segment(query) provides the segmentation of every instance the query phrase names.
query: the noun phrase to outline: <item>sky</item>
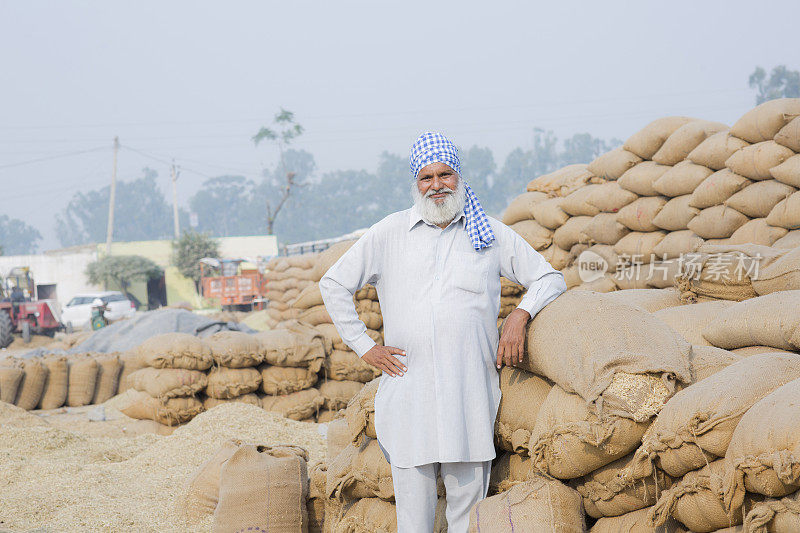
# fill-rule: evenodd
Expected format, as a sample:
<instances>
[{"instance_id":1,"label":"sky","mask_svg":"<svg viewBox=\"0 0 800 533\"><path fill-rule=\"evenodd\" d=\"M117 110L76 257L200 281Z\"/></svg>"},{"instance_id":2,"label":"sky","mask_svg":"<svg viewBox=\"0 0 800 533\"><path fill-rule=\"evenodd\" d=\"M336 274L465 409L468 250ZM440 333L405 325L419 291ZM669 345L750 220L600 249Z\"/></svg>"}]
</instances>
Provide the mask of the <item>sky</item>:
<instances>
[{"instance_id":1,"label":"sky","mask_svg":"<svg viewBox=\"0 0 800 533\"><path fill-rule=\"evenodd\" d=\"M669 115L687 115L731 124L755 104L755 94L746 83L755 66L800 68L796 22L800 17L800 4L795 0L765 1L579 2L501 1L254 1L0 1L0 214L25 220L44 234L40 249L57 248L53 215L64 208L74 193L99 188L111 182L113 137L119 136L118 179L136 179L145 165L159 171L159 185L171 199L169 162L179 164L178 201L183 207L206 178L234 173L256 179L277 160L277 151L266 143L256 147L249 138L282 107L293 111L306 131L294 146L312 152L320 172L343 169L375 169L382 150L405 155L417 134L440 129L461 146L490 146L499 164L511 148L531 146L534 127L551 130L561 138L584 132L600 137L625 139L653 119Z\"/></svg>"}]
</instances>

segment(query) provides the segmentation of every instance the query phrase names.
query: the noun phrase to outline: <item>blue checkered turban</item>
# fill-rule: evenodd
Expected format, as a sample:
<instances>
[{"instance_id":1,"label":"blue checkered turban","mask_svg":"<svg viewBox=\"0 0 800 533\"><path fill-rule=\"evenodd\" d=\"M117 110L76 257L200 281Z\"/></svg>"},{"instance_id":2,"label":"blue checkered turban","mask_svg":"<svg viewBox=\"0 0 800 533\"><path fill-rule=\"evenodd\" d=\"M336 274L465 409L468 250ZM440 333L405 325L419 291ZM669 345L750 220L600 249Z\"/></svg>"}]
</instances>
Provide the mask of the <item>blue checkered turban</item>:
<instances>
[{"instance_id":1,"label":"blue checkered turban","mask_svg":"<svg viewBox=\"0 0 800 533\"><path fill-rule=\"evenodd\" d=\"M428 165L438 162L446 164L452 168L462 180L460 163L456 146L441 133L427 132L419 136L412 147L410 158L411 177L416 180L421 169ZM468 184L464 182L466 199L465 204L465 226L473 246L476 251L491 245L495 238L487 216L476 196Z\"/></svg>"}]
</instances>

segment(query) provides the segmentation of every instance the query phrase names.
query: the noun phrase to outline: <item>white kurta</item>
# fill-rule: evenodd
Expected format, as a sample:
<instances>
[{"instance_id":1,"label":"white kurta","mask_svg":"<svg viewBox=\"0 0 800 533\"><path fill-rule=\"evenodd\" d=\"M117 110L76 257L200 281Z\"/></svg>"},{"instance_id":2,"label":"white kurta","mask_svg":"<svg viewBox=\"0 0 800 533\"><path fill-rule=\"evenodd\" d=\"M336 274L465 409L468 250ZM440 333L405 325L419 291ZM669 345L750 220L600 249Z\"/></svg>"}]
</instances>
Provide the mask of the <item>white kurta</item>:
<instances>
[{"instance_id":1,"label":"white kurta","mask_svg":"<svg viewBox=\"0 0 800 533\"><path fill-rule=\"evenodd\" d=\"M534 315L566 289L563 276L514 231L491 217L490 222L496 239L492 246L475 252L465 229L463 213L444 229L424 222L414 208L392 214L373 226L331 267L319 283L326 307L343 341L361 357L375 345L356 313L352 295L367 282L377 288L383 319L385 345L405 350L406 356L396 356L409 370L402 376L382 375L375 401L375 423L378 440L392 465L403 468L438 462L479 462L494 459L493 429L501 395L496 362L498 343L497 319L500 302L500 276L528 287L519 307Z\"/></svg>"}]
</instances>

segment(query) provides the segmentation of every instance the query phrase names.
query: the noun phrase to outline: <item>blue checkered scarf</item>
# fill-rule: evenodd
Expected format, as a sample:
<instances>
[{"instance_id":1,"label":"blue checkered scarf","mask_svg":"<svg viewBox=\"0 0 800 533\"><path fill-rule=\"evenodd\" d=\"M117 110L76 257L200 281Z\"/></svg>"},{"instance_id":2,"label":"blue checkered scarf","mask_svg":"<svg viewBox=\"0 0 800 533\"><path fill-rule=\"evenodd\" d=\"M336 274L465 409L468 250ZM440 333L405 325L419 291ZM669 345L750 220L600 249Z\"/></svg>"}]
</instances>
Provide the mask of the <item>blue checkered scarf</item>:
<instances>
[{"instance_id":1,"label":"blue checkered scarf","mask_svg":"<svg viewBox=\"0 0 800 533\"><path fill-rule=\"evenodd\" d=\"M442 134L433 132L426 132L419 136L412 147L410 158L411 177L416 180L421 169L433 163L440 162L448 165L459 175L459 179L463 179L461 175L460 163L456 146ZM466 196L464 209L465 213L465 226L473 246L476 251L491 245L495 238L488 219L477 197L467 183L463 182Z\"/></svg>"}]
</instances>

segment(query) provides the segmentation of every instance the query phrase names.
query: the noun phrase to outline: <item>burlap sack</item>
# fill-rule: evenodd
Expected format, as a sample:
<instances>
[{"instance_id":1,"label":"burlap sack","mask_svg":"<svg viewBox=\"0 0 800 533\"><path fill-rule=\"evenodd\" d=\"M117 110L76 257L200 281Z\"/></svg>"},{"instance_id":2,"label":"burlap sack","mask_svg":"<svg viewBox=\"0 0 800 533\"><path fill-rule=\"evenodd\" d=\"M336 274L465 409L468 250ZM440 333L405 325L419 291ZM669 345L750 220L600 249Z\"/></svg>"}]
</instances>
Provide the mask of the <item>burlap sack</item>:
<instances>
[{"instance_id":1,"label":"burlap sack","mask_svg":"<svg viewBox=\"0 0 800 533\"><path fill-rule=\"evenodd\" d=\"M504 224L511 225L524 220L533 220L533 215L532 208L538 203L548 199L548 194L540 192L525 192L513 199L505 210L501 219Z\"/></svg>"},{"instance_id":2,"label":"burlap sack","mask_svg":"<svg viewBox=\"0 0 800 533\"><path fill-rule=\"evenodd\" d=\"M657 527L653 527L648 517L651 507L638 510L616 517L604 517L599 519L589 531L591 533L687 533L689 532L673 519L668 520L664 525ZM736 532L732 531L728 532L723 532L721 529L719 533L742 533L741 531Z\"/></svg>"},{"instance_id":3,"label":"burlap sack","mask_svg":"<svg viewBox=\"0 0 800 533\"><path fill-rule=\"evenodd\" d=\"M215 367L209 372L206 390L207 395L214 398L227 399L232 398L257 391L262 382L262 377L259 369L253 368L237 368Z\"/></svg>"},{"instance_id":4,"label":"burlap sack","mask_svg":"<svg viewBox=\"0 0 800 533\"><path fill-rule=\"evenodd\" d=\"M720 204L715 206L704 209L687 224L687 227L699 236L705 239L722 239L730 237L737 229L746 223L749 219L744 215L732 208Z\"/></svg>"},{"instance_id":5,"label":"burlap sack","mask_svg":"<svg viewBox=\"0 0 800 533\"><path fill-rule=\"evenodd\" d=\"M152 420L168 426L178 425L189 421L204 410L202 403L194 396L171 398L162 400L152 397L144 392L137 391L131 394L130 403L119 410L124 414L134 419Z\"/></svg>"},{"instance_id":6,"label":"burlap sack","mask_svg":"<svg viewBox=\"0 0 800 533\"><path fill-rule=\"evenodd\" d=\"M637 289L620 291L604 296L608 301L629 306L638 308L648 312L653 313L664 309L677 307L682 305L679 292L673 288L667 289Z\"/></svg>"},{"instance_id":7,"label":"burlap sack","mask_svg":"<svg viewBox=\"0 0 800 533\"><path fill-rule=\"evenodd\" d=\"M358 446L362 445L365 437L377 439L374 422L374 402L380 379L374 379L362 387L350 400L345 410L344 416L347 423L347 429L349 433L350 441Z\"/></svg>"},{"instance_id":8,"label":"burlap sack","mask_svg":"<svg viewBox=\"0 0 800 533\"><path fill-rule=\"evenodd\" d=\"M638 423L628 418L596 413L579 395L566 393L560 386L554 386L541 406L528 446L528 452L533 461L533 467L536 471L561 479L574 479L585 475L629 453L637 447L649 423Z\"/></svg>"},{"instance_id":9,"label":"burlap sack","mask_svg":"<svg viewBox=\"0 0 800 533\"><path fill-rule=\"evenodd\" d=\"M207 370L213 363L213 358L210 349L203 340L191 335L183 333L167 333L152 337L144 341L137 349L140 359L144 366L148 366L156 368L183 368L193 370Z\"/></svg>"},{"instance_id":10,"label":"burlap sack","mask_svg":"<svg viewBox=\"0 0 800 533\"><path fill-rule=\"evenodd\" d=\"M206 373L200 371L175 368L158 369L146 366L130 375L129 381L133 389L144 392L155 398L169 398L194 395L203 390L208 385L208 377Z\"/></svg>"},{"instance_id":11,"label":"burlap sack","mask_svg":"<svg viewBox=\"0 0 800 533\"><path fill-rule=\"evenodd\" d=\"M677 519L693 532L703 533L717 530L742 523L743 519L741 505L729 515L726 511L723 500L724 460L720 459L706 464L702 469L686 473L684 478L662 494L657 503L652 509L649 517L654 525L662 525L670 518ZM752 499L748 504L747 508L752 508Z\"/></svg>"},{"instance_id":12,"label":"burlap sack","mask_svg":"<svg viewBox=\"0 0 800 533\"><path fill-rule=\"evenodd\" d=\"M781 248L785 249L794 248L800 246L800 230L793 230L795 231L790 231L783 237L777 240L773 245L774 248Z\"/></svg>"},{"instance_id":13,"label":"burlap sack","mask_svg":"<svg viewBox=\"0 0 800 533\"><path fill-rule=\"evenodd\" d=\"M658 499L658 495L673 484L673 479L660 471L656 471L655 475L640 479L634 478L631 463L634 455L630 454L600 468L578 480L575 487L583 498L584 507L587 514L595 518L606 516L619 516L640 509L654 505Z\"/></svg>"},{"instance_id":14,"label":"burlap sack","mask_svg":"<svg viewBox=\"0 0 800 533\"><path fill-rule=\"evenodd\" d=\"M489 494L497 494L508 490L515 485L530 480L535 474L532 461L529 457L512 453L503 453L494 460L492 466L489 484Z\"/></svg>"},{"instance_id":15,"label":"burlap sack","mask_svg":"<svg viewBox=\"0 0 800 533\"><path fill-rule=\"evenodd\" d=\"M69 381L68 376L69 369L66 357L53 355L44 357L43 362L47 369L47 378L41 398L38 405L39 409L54 409L63 406L67 398Z\"/></svg>"},{"instance_id":16,"label":"burlap sack","mask_svg":"<svg viewBox=\"0 0 800 533\"><path fill-rule=\"evenodd\" d=\"M241 440L231 439L224 442L216 452L196 470L189 480L179 502L181 516L189 526L195 526L199 524L207 517L212 515L218 503L221 471L224 464L239 448L243 444Z\"/></svg>"},{"instance_id":17,"label":"burlap sack","mask_svg":"<svg viewBox=\"0 0 800 533\"><path fill-rule=\"evenodd\" d=\"M282 328L257 333L253 336L259 342L262 355L265 363L276 366L290 367L305 367L316 373L321 367L326 353L331 347L330 343L326 343L324 337L320 332L309 326L295 322L285 324Z\"/></svg>"},{"instance_id":18,"label":"burlap sack","mask_svg":"<svg viewBox=\"0 0 800 533\"><path fill-rule=\"evenodd\" d=\"M39 357L35 359L28 359L21 362L24 374L18 386L16 393L16 399L14 404L22 409L29 410L35 409L41 400L47 379L48 375L48 370ZM2 391L5 380L0 385L0 395L2 395Z\"/></svg>"},{"instance_id":19,"label":"burlap sack","mask_svg":"<svg viewBox=\"0 0 800 533\"><path fill-rule=\"evenodd\" d=\"M569 250L574 244L588 242L588 238L583 232L587 225L591 223L594 218L586 216L579 216L577 217L572 217L567 221L553 233L553 243L565 250Z\"/></svg>"},{"instance_id":20,"label":"burlap sack","mask_svg":"<svg viewBox=\"0 0 800 533\"><path fill-rule=\"evenodd\" d=\"M758 346L751 346L728 350L732 353L745 357L749 357L753 355L768 353L775 353L792 355L796 355L797 353L792 351L780 350L772 347L756 345Z\"/></svg>"},{"instance_id":21,"label":"burlap sack","mask_svg":"<svg viewBox=\"0 0 800 533\"><path fill-rule=\"evenodd\" d=\"M301 312L298 317L298 320L302 323L312 326L316 326L325 323L332 323L332 320L324 305L319 305L307 309Z\"/></svg>"},{"instance_id":22,"label":"burlap sack","mask_svg":"<svg viewBox=\"0 0 800 533\"><path fill-rule=\"evenodd\" d=\"M644 232L655 231L660 229L653 224L653 219L661 210L667 202L666 197L655 196L640 198L628 205L622 208L617 215L617 221L633 231Z\"/></svg>"},{"instance_id":23,"label":"burlap sack","mask_svg":"<svg viewBox=\"0 0 800 533\"><path fill-rule=\"evenodd\" d=\"M617 181L612 181L606 183L588 186L583 189L589 191L586 198L586 203L600 212L609 213L616 213L626 205L636 200L637 196L631 192L621 188Z\"/></svg>"},{"instance_id":24,"label":"burlap sack","mask_svg":"<svg viewBox=\"0 0 800 533\"><path fill-rule=\"evenodd\" d=\"M95 354L77 354L69 357L69 381L67 399L67 405L73 407L89 405L94 397L99 369L99 366L94 357Z\"/></svg>"},{"instance_id":25,"label":"burlap sack","mask_svg":"<svg viewBox=\"0 0 800 533\"><path fill-rule=\"evenodd\" d=\"M557 481L535 475L530 481L518 484L501 494L487 498L477 503L470 511L469 533L510 533L516 531L574 533L585 531L585 521L580 496L576 491Z\"/></svg>"},{"instance_id":26,"label":"burlap sack","mask_svg":"<svg viewBox=\"0 0 800 533\"><path fill-rule=\"evenodd\" d=\"M666 403L642 440L642 444L635 454L637 476L643 477L652 471L653 462L670 476L677 478L690 471L701 467L714 458L724 456L736 425L747 410L756 402L780 386L800 376L800 357L775 354L763 354L745 358L678 392Z\"/></svg>"},{"instance_id":27,"label":"burlap sack","mask_svg":"<svg viewBox=\"0 0 800 533\"><path fill-rule=\"evenodd\" d=\"M588 165L587 170L596 176L603 179L612 180L618 179L629 169L638 163L642 161L641 157L620 147L612 150L599 156Z\"/></svg>"},{"instance_id":28,"label":"burlap sack","mask_svg":"<svg viewBox=\"0 0 800 533\"><path fill-rule=\"evenodd\" d=\"M664 172L653 184L654 190L659 194L669 197L675 197L692 194L695 189L708 177L714 172L710 168L687 161L682 161Z\"/></svg>"},{"instance_id":29,"label":"burlap sack","mask_svg":"<svg viewBox=\"0 0 800 533\"><path fill-rule=\"evenodd\" d=\"M303 270L308 270L313 269L314 266L319 257L319 253L307 253L299 255L287 256L286 260L290 267L294 267L299 268Z\"/></svg>"},{"instance_id":30,"label":"burlap sack","mask_svg":"<svg viewBox=\"0 0 800 533\"><path fill-rule=\"evenodd\" d=\"M779 239L789 232L784 228L769 226L764 218L750 220L736 230L727 241L730 244L735 245L752 243L767 246L771 246Z\"/></svg>"},{"instance_id":31,"label":"burlap sack","mask_svg":"<svg viewBox=\"0 0 800 533\"><path fill-rule=\"evenodd\" d=\"M727 126L720 123L701 120L695 120L684 125L679 128L669 136L660 149L652 156L652 160L657 163L665 165L674 165L684 160L692 150L693 150L702 142L712 135L721 131L727 130Z\"/></svg>"},{"instance_id":32,"label":"burlap sack","mask_svg":"<svg viewBox=\"0 0 800 533\"><path fill-rule=\"evenodd\" d=\"M771 225L785 228L789 230L793 230L800 229L800 191L798 191L776 204L767 217L767 223Z\"/></svg>"},{"instance_id":33,"label":"burlap sack","mask_svg":"<svg viewBox=\"0 0 800 533\"><path fill-rule=\"evenodd\" d=\"M324 408L330 410L338 411L347 407L349 401L364 387L363 383L355 381L327 381L319 387L320 394L324 397Z\"/></svg>"},{"instance_id":34,"label":"burlap sack","mask_svg":"<svg viewBox=\"0 0 800 533\"><path fill-rule=\"evenodd\" d=\"M317 373L307 368L297 367L281 367L269 365L261 365L258 369L261 375L261 390L268 395L288 394L312 387L317 381Z\"/></svg>"},{"instance_id":35,"label":"burlap sack","mask_svg":"<svg viewBox=\"0 0 800 533\"><path fill-rule=\"evenodd\" d=\"M599 209L594 205L589 202L589 198L602 186L599 184L590 184L573 192L564 198L560 205L561 209L570 216L593 216L599 213Z\"/></svg>"},{"instance_id":36,"label":"burlap sack","mask_svg":"<svg viewBox=\"0 0 800 533\"><path fill-rule=\"evenodd\" d=\"M690 206L701 209L721 205L734 194L742 190L753 182L742 176L735 173L728 169L723 169L712 174L696 187L689 202Z\"/></svg>"},{"instance_id":37,"label":"burlap sack","mask_svg":"<svg viewBox=\"0 0 800 533\"><path fill-rule=\"evenodd\" d=\"M98 354L96 358L99 367L95 393L91 403L94 404L101 404L117 394L119 382L119 377L122 370L122 364L118 354L114 353L110 354Z\"/></svg>"},{"instance_id":38,"label":"burlap sack","mask_svg":"<svg viewBox=\"0 0 800 533\"><path fill-rule=\"evenodd\" d=\"M325 487L327 471L327 464L318 462L308 468L309 474L309 497L306 503L309 523L308 528L308 533L323 533L325 522Z\"/></svg>"},{"instance_id":39,"label":"burlap sack","mask_svg":"<svg viewBox=\"0 0 800 533\"><path fill-rule=\"evenodd\" d=\"M368 284L359 289L355 294L355 299L358 300L367 299L375 301L379 300L377 289L372 285Z\"/></svg>"},{"instance_id":40,"label":"burlap sack","mask_svg":"<svg viewBox=\"0 0 800 533\"><path fill-rule=\"evenodd\" d=\"M341 410L336 411L323 409L318 412L316 416L316 422L319 424L328 423L334 420L339 417Z\"/></svg>"},{"instance_id":41,"label":"burlap sack","mask_svg":"<svg viewBox=\"0 0 800 533\"><path fill-rule=\"evenodd\" d=\"M583 283L573 288L576 290L586 290L601 293L606 293L618 290L618 288L611 274L607 274L601 278L588 282Z\"/></svg>"},{"instance_id":42,"label":"burlap sack","mask_svg":"<svg viewBox=\"0 0 800 533\"><path fill-rule=\"evenodd\" d=\"M326 250L320 253L314 266L312 273L312 280L317 282L322 278L329 268L333 266L349 249L357 240L348 240L336 243Z\"/></svg>"},{"instance_id":43,"label":"burlap sack","mask_svg":"<svg viewBox=\"0 0 800 533\"><path fill-rule=\"evenodd\" d=\"M640 196L656 196L660 194L655 190L654 185L657 180L662 177L667 170L672 167L658 164L652 161L645 161L629 169L618 181L621 188L627 190Z\"/></svg>"},{"instance_id":44,"label":"burlap sack","mask_svg":"<svg viewBox=\"0 0 800 533\"><path fill-rule=\"evenodd\" d=\"M218 365L230 368L241 368L257 366L264 360L261 342L257 336L235 331L219 331L206 340L210 348L215 361Z\"/></svg>"},{"instance_id":45,"label":"burlap sack","mask_svg":"<svg viewBox=\"0 0 800 533\"><path fill-rule=\"evenodd\" d=\"M568 266L574 258L570 254L570 252L562 249L554 244L539 253L556 270L561 270Z\"/></svg>"},{"instance_id":46,"label":"burlap sack","mask_svg":"<svg viewBox=\"0 0 800 533\"><path fill-rule=\"evenodd\" d=\"M512 367L504 367L500 373L500 385L502 396L495 423L495 438L498 446L503 449L517 453L525 453L530 440L530 433L535 425L540 408L552 387L552 383L529 372Z\"/></svg>"},{"instance_id":47,"label":"burlap sack","mask_svg":"<svg viewBox=\"0 0 800 533\"><path fill-rule=\"evenodd\" d=\"M311 388L286 395L268 396L260 396L262 408L267 411L280 413L286 418L297 420L305 420L314 416L324 403L324 399L316 388Z\"/></svg>"},{"instance_id":48,"label":"burlap sack","mask_svg":"<svg viewBox=\"0 0 800 533\"><path fill-rule=\"evenodd\" d=\"M220 477L219 501L214 512L213 532L218 533L238 533L242 531L252 530L268 533L306 532L308 527L306 504L308 494L307 453L301 448L294 446L278 446L274 447L246 444L240 446L222 466Z\"/></svg>"},{"instance_id":49,"label":"burlap sack","mask_svg":"<svg viewBox=\"0 0 800 533\"><path fill-rule=\"evenodd\" d=\"M785 126L800 113L800 98L782 98L768 101L759 105L746 113L731 127L731 134L750 143L756 143L771 140Z\"/></svg>"},{"instance_id":50,"label":"burlap sack","mask_svg":"<svg viewBox=\"0 0 800 533\"><path fill-rule=\"evenodd\" d=\"M650 159L661 147L670 135L683 125L694 120L692 118L680 116L674 116L657 119L650 123L641 130L634 134L624 143L623 148L635 154L644 159Z\"/></svg>"},{"instance_id":51,"label":"burlap sack","mask_svg":"<svg viewBox=\"0 0 800 533\"><path fill-rule=\"evenodd\" d=\"M355 502L352 506L349 506L335 527L335 533L397 533L396 513L394 504L377 498L365 498ZM326 506L326 516L329 514Z\"/></svg>"},{"instance_id":52,"label":"burlap sack","mask_svg":"<svg viewBox=\"0 0 800 533\"><path fill-rule=\"evenodd\" d=\"M690 206L691 199L691 195L682 195L674 198L667 202L655 216L652 220L652 224L656 227L672 232L684 230L688 229L688 224L701 210Z\"/></svg>"},{"instance_id":53,"label":"burlap sack","mask_svg":"<svg viewBox=\"0 0 800 533\"><path fill-rule=\"evenodd\" d=\"M328 423L326 438L327 457L329 462L336 457L355 439L351 439L351 434L349 429L348 422L345 418L338 418ZM356 442L356 445L360 447L364 442Z\"/></svg>"},{"instance_id":54,"label":"burlap sack","mask_svg":"<svg viewBox=\"0 0 800 533\"><path fill-rule=\"evenodd\" d=\"M800 379L795 379L774 390L753 405L744 415L734 431L725 456L725 504L730 511L741 507L745 492L774 497L786 496L800 488L800 419L800 411L797 407L800 400ZM800 361L800 356L794 357Z\"/></svg>"},{"instance_id":55,"label":"burlap sack","mask_svg":"<svg viewBox=\"0 0 800 533\"><path fill-rule=\"evenodd\" d=\"M394 501L394 491L392 483L391 468L378 444L377 440L370 439L359 447L351 443L334 458L329 460L326 491L328 497L347 500L376 497L389 501Z\"/></svg>"},{"instance_id":56,"label":"burlap sack","mask_svg":"<svg viewBox=\"0 0 800 533\"><path fill-rule=\"evenodd\" d=\"M703 335L712 345L726 349L731 349L749 346L762 345L790 351L800 349L800 290L776 292L738 303L726 309L703 330Z\"/></svg>"},{"instance_id":57,"label":"burlap sack","mask_svg":"<svg viewBox=\"0 0 800 533\"><path fill-rule=\"evenodd\" d=\"M261 407L260 400L256 394L252 393L248 393L233 398L225 399L206 397L202 399L203 406L205 410L209 410L218 405L232 402L245 403Z\"/></svg>"},{"instance_id":58,"label":"burlap sack","mask_svg":"<svg viewBox=\"0 0 800 533\"><path fill-rule=\"evenodd\" d=\"M717 318L722 311L732 305L734 301L724 300L717 300L695 304L668 308L656 311L653 315L663 321L684 338L688 342L694 346L711 346L705 339L702 334L707 325Z\"/></svg>"},{"instance_id":59,"label":"burlap sack","mask_svg":"<svg viewBox=\"0 0 800 533\"><path fill-rule=\"evenodd\" d=\"M324 305L321 293L318 284L316 283L304 289L297 296L293 303L293 307L300 309L308 309L315 306Z\"/></svg>"},{"instance_id":60,"label":"burlap sack","mask_svg":"<svg viewBox=\"0 0 800 533\"><path fill-rule=\"evenodd\" d=\"M694 383L698 382L711 376L731 365L742 360L744 356L725 350L711 346L693 346L691 361Z\"/></svg>"},{"instance_id":61,"label":"burlap sack","mask_svg":"<svg viewBox=\"0 0 800 533\"><path fill-rule=\"evenodd\" d=\"M358 381L366 383L379 376L381 371L365 362L355 352L337 350L333 350L330 355L325 361L325 374L328 379L340 381Z\"/></svg>"},{"instance_id":62,"label":"burlap sack","mask_svg":"<svg viewBox=\"0 0 800 533\"><path fill-rule=\"evenodd\" d=\"M792 119L782 128L775 135L774 140L778 143L791 149L796 153L800 153L800 117L796 117Z\"/></svg>"},{"instance_id":63,"label":"burlap sack","mask_svg":"<svg viewBox=\"0 0 800 533\"><path fill-rule=\"evenodd\" d=\"M381 329L383 325L382 316L380 313L368 311L363 311L358 313L359 318L365 325L367 329L376 330ZM370 302L373 303L378 303L376 302Z\"/></svg>"},{"instance_id":64,"label":"burlap sack","mask_svg":"<svg viewBox=\"0 0 800 533\"><path fill-rule=\"evenodd\" d=\"M344 342L333 324L321 324L313 328L323 336L326 341L326 343L331 345L332 349L347 351L350 349ZM380 332L378 331L367 329L366 333L378 344L383 344L383 338Z\"/></svg>"},{"instance_id":65,"label":"burlap sack","mask_svg":"<svg viewBox=\"0 0 800 533\"><path fill-rule=\"evenodd\" d=\"M608 245L616 244L620 239L630 232L628 228L624 226L617 221L617 215L612 213L600 213L594 217L583 229L583 233L590 241Z\"/></svg>"},{"instance_id":66,"label":"burlap sack","mask_svg":"<svg viewBox=\"0 0 800 533\"><path fill-rule=\"evenodd\" d=\"M119 378L118 392L121 393L132 387L132 385L129 380L129 376L134 372L146 366L141 358L138 350L136 349L123 353L119 356L122 368Z\"/></svg>"},{"instance_id":67,"label":"burlap sack","mask_svg":"<svg viewBox=\"0 0 800 533\"><path fill-rule=\"evenodd\" d=\"M730 156L726 162L726 166L732 171L747 178L754 180L766 180L771 178L770 169L782 163L795 154L792 150L771 140L758 143L742 148Z\"/></svg>"},{"instance_id":68,"label":"burlap sack","mask_svg":"<svg viewBox=\"0 0 800 533\"><path fill-rule=\"evenodd\" d=\"M614 246L614 250L618 255L626 257L629 262L644 264L652 262L655 258L655 247L666 237L666 232L662 231L653 231L651 232L633 232L629 233L620 239Z\"/></svg>"},{"instance_id":69,"label":"burlap sack","mask_svg":"<svg viewBox=\"0 0 800 533\"><path fill-rule=\"evenodd\" d=\"M800 531L800 492L796 492L790 496L780 499L772 499L768 498L763 501L754 504L752 508L747 514L744 521L744 531L756 533L784 532L788 533Z\"/></svg>"},{"instance_id":70,"label":"burlap sack","mask_svg":"<svg viewBox=\"0 0 800 533\"><path fill-rule=\"evenodd\" d=\"M619 261L619 257L614 251L613 246L602 244L596 244L585 250L602 258L606 265L605 272L611 273L615 271ZM597 259L588 253L579 255L578 261L579 263L584 260L588 259L590 260Z\"/></svg>"},{"instance_id":71,"label":"burlap sack","mask_svg":"<svg viewBox=\"0 0 800 533\"><path fill-rule=\"evenodd\" d=\"M704 242L704 240L689 230L681 230L679 231L672 231L665 236L654 248L653 252L658 258L667 260L678 259L686 255L697 251Z\"/></svg>"},{"instance_id":72,"label":"burlap sack","mask_svg":"<svg viewBox=\"0 0 800 533\"><path fill-rule=\"evenodd\" d=\"M800 154L797 154L790 157L785 161L779 165L772 167L769 171L772 177L779 182L796 188L800 187Z\"/></svg>"},{"instance_id":73,"label":"burlap sack","mask_svg":"<svg viewBox=\"0 0 800 533\"><path fill-rule=\"evenodd\" d=\"M778 203L792 194L796 189L790 186L775 180L770 179L750 184L742 190L734 194L725 201L726 205L733 208L751 218L765 218Z\"/></svg>"},{"instance_id":74,"label":"burlap sack","mask_svg":"<svg viewBox=\"0 0 800 533\"><path fill-rule=\"evenodd\" d=\"M734 153L740 149L749 146L747 142L731 135L728 131L721 131L710 136L688 154L687 159L693 163L707 167L714 170L720 170L725 167L725 161Z\"/></svg>"},{"instance_id":75,"label":"burlap sack","mask_svg":"<svg viewBox=\"0 0 800 533\"><path fill-rule=\"evenodd\" d=\"M510 228L518 234L536 250L542 250L548 247L552 242L552 231L540 225L533 219L520 221L510 225Z\"/></svg>"},{"instance_id":76,"label":"burlap sack","mask_svg":"<svg viewBox=\"0 0 800 533\"><path fill-rule=\"evenodd\" d=\"M569 219L569 216L562 210L560 206L564 199L560 197L554 197L535 204L531 209L533 218L542 226L549 229L554 230L561 226L565 222Z\"/></svg>"},{"instance_id":77,"label":"burlap sack","mask_svg":"<svg viewBox=\"0 0 800 533\"><path fill-rule=\"evenodd\" d=\"M759 269L752 282L754 290L760 295L764 295L780 291L796 290L800 289L800 247L791 250L773 260L768 264Z\"/></svg>"},{"instance_id":78,"label":"burlap sack","mask_svg":"<svg viewBox=\"0 0 800 533\"><path fill-rule=\"evenodd\" d=\"M24 377L25 373L23 368L21 362L13 359L0 360L0 402L14 404L21 383Z\"/></svg>"},{"instance_id":79,"label":"burlap sack","mask_svg":"<svg viewBox=\"0 0 800 533\"><path fill-rule=\"evenodd\" d=\"M688 362L690 345L661 321L644 311L609 300L609 296L580 291L572 293L568 291L540 311L527 328L527 357L523 359L522 368L548 378L562 386L568 392L576 392L588 402L594 402L612 382L616 373L663 375L667 381L677 380L687 383L692 379ZM601 323L595 319L599 316L605 317Z\"/></svg>"},{"instance_id":80,"label":"burlap sack","mask_svg":"<svg viewBox=\"0 0 800 533\"><path fill-rule=\"evenodd\" d=\"M551 173L540 176L530 181L527 185L526 190L530 192L535 191L549 193L555 196L559 196L563 197L567 195L588 183L594 176L587 168L587 164L573 164L561 168Z\"/></svg>"}]
</instances>

